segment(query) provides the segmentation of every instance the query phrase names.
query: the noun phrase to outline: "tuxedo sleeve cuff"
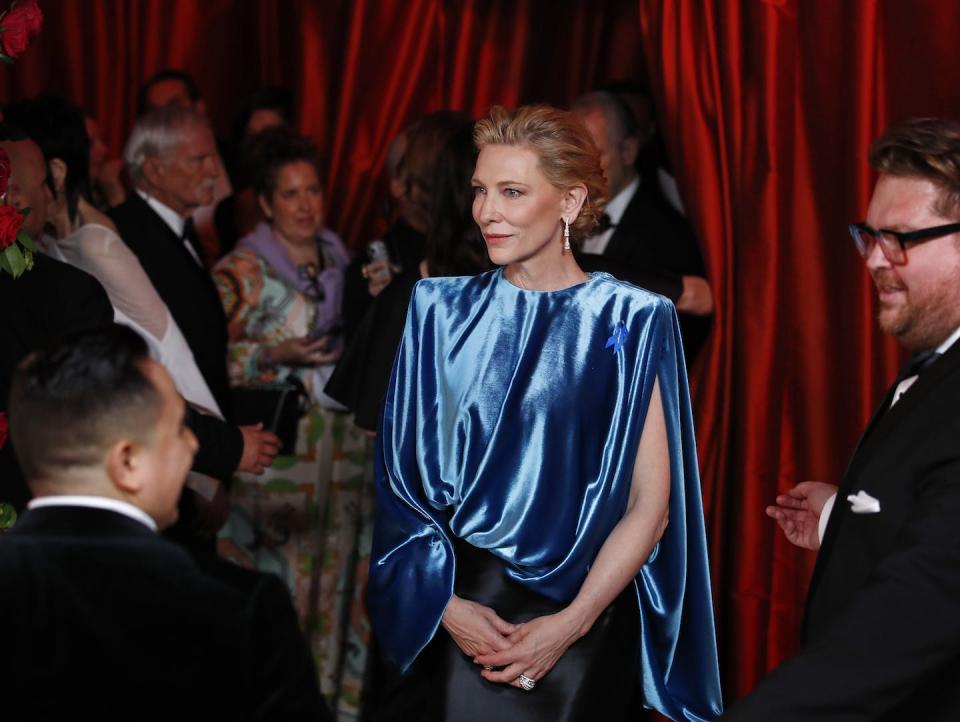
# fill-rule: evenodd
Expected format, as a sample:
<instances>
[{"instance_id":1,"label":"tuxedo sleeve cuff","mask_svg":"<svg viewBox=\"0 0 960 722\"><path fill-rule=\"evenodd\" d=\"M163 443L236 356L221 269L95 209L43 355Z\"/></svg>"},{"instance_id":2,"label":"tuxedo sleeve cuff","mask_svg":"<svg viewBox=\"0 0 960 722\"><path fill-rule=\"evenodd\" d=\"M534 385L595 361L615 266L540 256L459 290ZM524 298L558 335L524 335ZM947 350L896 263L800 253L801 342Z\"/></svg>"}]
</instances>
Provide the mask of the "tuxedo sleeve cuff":
<instances>
[{"instance_id":1,"label":"tuxedo sleeve cuff","mask_svg":"<svg viewBox=\"0 0 960 722\"><path fill-rule=\"evenodd\" d=\"M823 540L827 526L836 498L837 494L833 493L825 502L821 511L818 524L818 539L821 544Z\"/></svg>"}]
</instances>

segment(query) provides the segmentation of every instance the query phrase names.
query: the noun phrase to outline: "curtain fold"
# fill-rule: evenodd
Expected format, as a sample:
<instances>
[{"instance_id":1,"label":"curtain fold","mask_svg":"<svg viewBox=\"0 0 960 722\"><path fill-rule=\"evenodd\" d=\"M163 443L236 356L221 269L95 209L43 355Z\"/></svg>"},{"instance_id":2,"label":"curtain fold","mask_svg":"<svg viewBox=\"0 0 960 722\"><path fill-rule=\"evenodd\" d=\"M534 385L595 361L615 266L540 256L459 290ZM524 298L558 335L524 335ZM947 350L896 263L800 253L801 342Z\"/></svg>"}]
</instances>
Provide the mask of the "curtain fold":
<instances>
[{"instance_id":1,"label":"curtain fold","mask_svg":"<svg viewBox=\"0 0 960 722\"><path fill-rule=\"evenodd\" d=\"M960 63L948 37L960 19L960 6L929 0L909 4L863 0L847 3L770 0L746 3L721 0L639 0L640 18L646 61L678 181L701 240L718 307L713 339L701 358L693 389L710 541L726 702L732 703L797 648L802 609L814 555L790 547L763 510L778 493L807 478L837 482L863 426L898 369L902 354L876 327L872 284L846 233L846 224L863 218L874 178L865 160L869 143L891 122L913 115L960 116Z\"/></svg>"},{"instance_id":2,"label":"curtain fold","mask_svg":"<svg viewBox=\"0 0 960 722\"><path fill-rule=\"evenodd\" d=\"M597 0L588 4L558 4L549 0L486 1L482 0L203 0L40 0L46 17L43 33L14 69L0 68L0 98L11 100L47 90L60 92L98 117L108 142L118 153L134 119L136 89L144 79L163 67L183 68L197 79L216 133L225 135L240 97L266 84L285 85L295 92L300 129L317 140L326 161L325 188L329 223L350 243L364 243L382 230L378 206L382 192L380 173L390 139L423 114L443 107L464 110L478 116L497 103L512 106L528 101L565 105L596 83L643 75L636 3L619 0Z\"/></svg>"}]
</instances>

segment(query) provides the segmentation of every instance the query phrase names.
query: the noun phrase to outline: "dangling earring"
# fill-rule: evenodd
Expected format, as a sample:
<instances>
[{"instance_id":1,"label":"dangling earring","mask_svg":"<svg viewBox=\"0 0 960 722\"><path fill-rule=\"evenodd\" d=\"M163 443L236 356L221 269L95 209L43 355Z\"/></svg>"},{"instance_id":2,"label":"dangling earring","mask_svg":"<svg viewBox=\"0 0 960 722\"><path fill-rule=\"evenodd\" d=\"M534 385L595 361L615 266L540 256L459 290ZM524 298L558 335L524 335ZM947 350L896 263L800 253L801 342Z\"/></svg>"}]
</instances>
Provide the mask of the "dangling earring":
<instances>
[{"instance_id":1,"label":"dangling earring","mask_svg":"<svg viewBox=\"0 0 960 722\"><path fill-rule=\"evenodd\" d=\"M570 252L571 248L570 241L570 226L568 220L564 217L564 244L563 248L564 252Z\"/></svg>"}]
</instances>

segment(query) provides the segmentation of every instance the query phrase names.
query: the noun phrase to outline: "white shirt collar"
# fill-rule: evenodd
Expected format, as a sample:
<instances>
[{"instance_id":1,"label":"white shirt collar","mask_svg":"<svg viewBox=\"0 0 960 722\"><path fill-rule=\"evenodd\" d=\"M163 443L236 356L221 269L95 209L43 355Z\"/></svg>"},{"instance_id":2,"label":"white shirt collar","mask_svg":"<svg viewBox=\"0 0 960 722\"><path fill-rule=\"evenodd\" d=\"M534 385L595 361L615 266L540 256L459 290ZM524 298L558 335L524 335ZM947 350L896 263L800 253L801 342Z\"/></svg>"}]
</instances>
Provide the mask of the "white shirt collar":
<instances>
[{"instance_id":1,"label":"white shirt collar","mask_svg":"<svg viewBox=\"0 0 960 722\"><path fill-rule=\"evenodd\" d=\"M107 510L121 514L137 521L156 533L158 529L157 524L146 512L127 502L120 500L106 497L89 495L52 495L33 498L27 505L28 509L34 509L47 507L64 506L93 508Z\"/></svg>"},{"instance_id":2,"label":"white shirt collar","mask_svg":"<svg viewBox=\"0 0 960 722\"><path fill-rule=\"evenodd\" d=\"M615 196L609 201L604 210L610 219L611 224L615 225L619 223L626 209L633 197L640 183L640 177L636 177Z\"/></svg>"},{"instance_id":3,"label":"white shirt collar","mask_svg":"<svg viewBox=\"0 0 960 722\"><path fill-rule=\"evenodd\" d=\"M186 220L175 211L164 204L141 189L137 188L136 191L140 196L164 221L176 235L178 239L183 237L183 233Z\"/></svg>"},{"instance_id":4,"label":"white shirt collar","mask_svg":"<svg viewBox=\"0 0 960 722\"><path fill-rule=\"evenodd\" d=\"M949 337L936 349L938 353L945 353L960 337L960 327L958 327Z\"/></svg>"}]
</instances>

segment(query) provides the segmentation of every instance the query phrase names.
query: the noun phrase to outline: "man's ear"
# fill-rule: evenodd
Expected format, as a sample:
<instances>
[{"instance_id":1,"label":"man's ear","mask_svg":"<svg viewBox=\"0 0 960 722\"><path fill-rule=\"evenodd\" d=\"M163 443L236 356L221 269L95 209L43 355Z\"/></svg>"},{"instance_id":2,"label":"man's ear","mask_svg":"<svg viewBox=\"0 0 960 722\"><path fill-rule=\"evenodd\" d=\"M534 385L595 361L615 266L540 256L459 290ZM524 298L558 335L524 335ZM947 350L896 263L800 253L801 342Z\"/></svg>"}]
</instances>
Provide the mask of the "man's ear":
<instances>
[{"instance_id":1,"label":"man's ear","mask_svg":"<svg viewBox=\"0 0 960 722\"><path fill-rule=\"evenodd\" d=\"M49 172L56 195L60 197L63 193L68 170L67 164L61 158L54 158L49 161L48 166Z\"/></svg>"},{"instance_id":2,"label":"man's ear","mask_svg":"<svg viewBox=\"0 0 960 722\"><path fill-rule=\"evenodd\" d=\"M576 184L564 193L561 203L563 216L571 225L579 215L581 209L586 200L588 193L585 184Z\"/></svg>"},{"instance_id":3,"label":"man's ear","mask_svg":"<svg viewBox=\"0 0 960 722\"><path fill-rule=\"evenodd\" d=\"M620 148L622 162L629 167L635 165L641 146L641 140L636 136L628 136L622 140Z\"/></svg>"},{"instance_id":4,"label":"man's ear","mask_svg":"<svg viewBox=\"0 0 960 722\"><path fill-rule=\"evenodd\" d=\"M201 99L194 102L194 111L201 115L205 117L207 116L207 111L205 101Z\"/></svg>"},{"instance_id":5,"label":"man's ear","mask_svg":"<svg viewBox=\"0 0 960 722\"><path fill-rule=\"evenodd\" d=\"M107 450L105 467L109 478L116 488L126 495L134 496L138 495L142 488L142 462L141 455L142 447L131 439L119 439Z\"/></svg>"}]
</instances>

